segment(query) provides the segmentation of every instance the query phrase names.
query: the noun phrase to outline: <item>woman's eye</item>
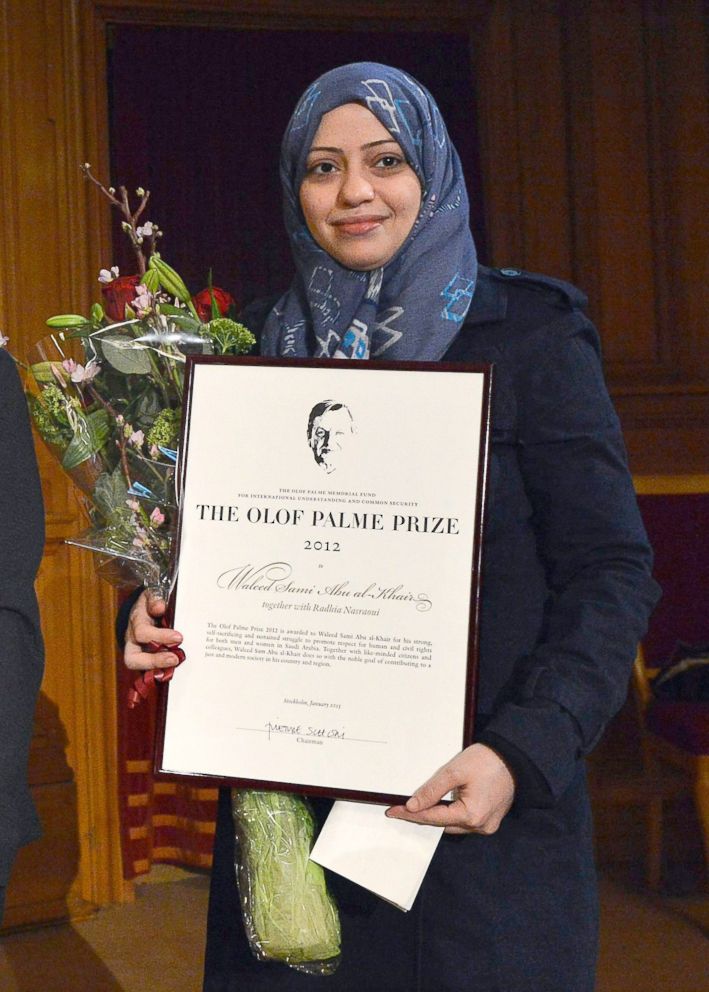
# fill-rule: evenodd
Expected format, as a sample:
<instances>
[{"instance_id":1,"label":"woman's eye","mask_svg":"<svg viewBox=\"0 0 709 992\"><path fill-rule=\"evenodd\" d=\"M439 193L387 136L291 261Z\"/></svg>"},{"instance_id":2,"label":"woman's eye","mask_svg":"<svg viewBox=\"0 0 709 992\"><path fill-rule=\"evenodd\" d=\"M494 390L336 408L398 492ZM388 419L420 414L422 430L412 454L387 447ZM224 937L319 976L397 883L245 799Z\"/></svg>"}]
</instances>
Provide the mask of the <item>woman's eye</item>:
<instances>
[{"instance_id":1,"label":"woman's eye","mask_svg":"<svg viewBox=\"0 0 709 992\"><path fill-rule=\"evenodd\" d=\"M309 166L307 170L308 174L313 175L331 175L336 169L335 163L330 162L318 162Z\"/></svg>"},{"instance_id":2,"label":"woman's eye","mask_svg":"<svg viewBox=\"0 0 709 992\"><path fill-rule=\"evenodd\" d=\"M380 157L377 161L377 165L386 169L391 169L401 164L403 160L401 157L393 154L389 154Z\"/></svg>"}]
</instances>

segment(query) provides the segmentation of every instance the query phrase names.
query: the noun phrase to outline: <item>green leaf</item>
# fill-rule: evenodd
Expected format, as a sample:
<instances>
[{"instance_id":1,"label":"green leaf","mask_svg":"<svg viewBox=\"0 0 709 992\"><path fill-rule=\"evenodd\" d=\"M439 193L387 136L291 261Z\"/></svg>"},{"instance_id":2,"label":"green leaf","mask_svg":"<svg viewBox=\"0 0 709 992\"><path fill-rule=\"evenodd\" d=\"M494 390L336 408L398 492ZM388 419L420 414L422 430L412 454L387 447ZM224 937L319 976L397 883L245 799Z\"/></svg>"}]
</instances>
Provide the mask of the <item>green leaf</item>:
<instances>
[{"instance_id":1,"label":"green leaf","mask_svg":"<svg viewBox=\"0 0 709 992\"><path fill-rule=\"evenodd\" d=\"M156 418L163 408L162 402L157 391L150 389L140 395L136 401L132 402L126 412L127 419L135 426L147 432L153 424Z\"/></svg>"},{"instance_id":2,"label":"green leaf","mask_svg":"<svg viewBox=\"0 0 709 992\"><path fill-rule=\"evenodd\" d=\"M176 325L180 329L197 334L199 333L202 326L200 322L190 315L185 313L177 315L172 315L169 317L170 321Z\"/></svg>"},{"instance_id":3,"label":"green leaf","mask_svg":"<svg viewBox=\"0 0 709 992\"><path fill-rule=\"evenodd\" d=\"M218 319L221 315L213 290L212 291L210 287L211 309L211 315L212 319Z\"/></svg>"},{"instance_id":4,"label":"green leaf","mask_svg":"<svg viewBox=\"0 0 709 992\"><path fill-rule=\"evenodd\" d=\"M52 365L59 366L61 363L45 361L32 364L30 368L32 375L37 383L41 384L52 383L56 383L57 379L52 371Z\"/></svg>"},{"instance_id":5,"label":"green leaf","mask_svg":"<svg viewBox=\"0 0 709 992\"><path fill-rule=\"evenodd\" d=\"M93 497L95 503L105 518L109 519L116 510L127 511L126 502L128 496L127 487L120 464L111 472L102 473L95 486Z\"/></svg>"},{"instance_id":6,"label":"green leaf","mask_svg":"<svg viewBox=\"0 0 709 992\"><path fill-rule=\"evenodd\" d=\"M81 415L73 437L64 454L62 461L62 466L66 471L75 468L100 450L109 438L110 431L108 415L105 410L99 409L87 415Z\"/></svg>"},{"instance_id":7,"label":"green leaf","mask_svg":"<svg viewBox=\"0 0 709 992\"><path fill-rule=\"evenodd\" d=\"M150 358L146 350L141 346L135 343L134 339L119 335L108 335L101 338L100 345L105 361L118 371L128 375L135 374L148 374L151 370Z\"/></svg>"},{"instance_id":8,"label":"green leaf","mask_svg":"<svg viewBox=\"0 0 709 992\"><path fill-rule=\"evenodd\" d=\"M105 313L103 306L99 303L93 303L90 314L91 316L91 321L98 327L104 319Z\"/></svg>"}]
</instances>

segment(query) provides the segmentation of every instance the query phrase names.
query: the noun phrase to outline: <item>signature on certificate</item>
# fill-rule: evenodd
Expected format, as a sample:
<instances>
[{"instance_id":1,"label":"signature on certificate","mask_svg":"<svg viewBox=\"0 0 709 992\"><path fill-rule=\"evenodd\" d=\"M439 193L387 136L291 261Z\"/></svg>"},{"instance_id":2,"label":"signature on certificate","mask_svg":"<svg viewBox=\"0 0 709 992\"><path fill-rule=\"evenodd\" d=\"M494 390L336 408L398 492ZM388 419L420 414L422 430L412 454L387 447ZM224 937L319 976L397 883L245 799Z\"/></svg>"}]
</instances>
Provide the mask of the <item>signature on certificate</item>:
<instances>
[{"instance_id":1,"label":"signature on certificate","mask_svg":"<svg viewBox=\"0 0 709 992\"><path fill-rule=\"evenodd\" d=\"M328 741L346 741L354 743L385 744L389 742L382 740L375 740L348 736L343 728L316 726L302 723L282 723L268 720L263 727L237 727L236 730L262 733L267 735L268 741L277 736L285 736L294 738L297 743L313 743L322 744Z\"/></svg>"}]
</instances>

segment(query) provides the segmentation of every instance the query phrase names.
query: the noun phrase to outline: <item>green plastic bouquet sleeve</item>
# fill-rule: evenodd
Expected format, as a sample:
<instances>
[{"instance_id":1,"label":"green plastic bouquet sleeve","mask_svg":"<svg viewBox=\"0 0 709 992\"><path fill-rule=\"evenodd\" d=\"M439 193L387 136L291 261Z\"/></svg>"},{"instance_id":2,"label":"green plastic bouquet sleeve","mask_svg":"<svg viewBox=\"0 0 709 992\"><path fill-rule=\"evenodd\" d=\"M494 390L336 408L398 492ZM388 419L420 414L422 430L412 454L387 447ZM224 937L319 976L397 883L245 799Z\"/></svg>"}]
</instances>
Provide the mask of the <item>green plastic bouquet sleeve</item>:
<instances>
[{"instance_id":1,"label":"green plastic bouquet sleeve","mask_svg":"<svg viewBox=\"0 0 709 992\"><path fill-rule=\"evenodd\" d=\"M305 973L325 975L331 974L340 962L340 926L337 908L328 890L323 869L309 859L314 837L314 820L310 806L303 797L286 793L249 790L232 790L232 807L236 838L235 867L245 929L253 954L261 960L277 960Z\"/></svg>"}]
</instances>

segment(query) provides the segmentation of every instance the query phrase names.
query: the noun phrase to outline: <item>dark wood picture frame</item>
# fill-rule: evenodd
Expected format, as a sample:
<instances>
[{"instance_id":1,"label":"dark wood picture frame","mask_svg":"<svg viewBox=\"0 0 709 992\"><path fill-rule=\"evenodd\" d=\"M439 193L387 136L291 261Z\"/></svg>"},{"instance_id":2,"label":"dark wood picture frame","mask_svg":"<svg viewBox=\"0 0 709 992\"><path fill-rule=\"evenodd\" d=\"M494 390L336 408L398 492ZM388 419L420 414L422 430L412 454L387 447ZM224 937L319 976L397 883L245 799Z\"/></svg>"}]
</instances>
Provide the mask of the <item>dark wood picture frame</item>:
<instances>
[{"instance_id":1,"label":"dark wood picture frame","mask_svg":"<svg viewBox=\"0 0 709 992\"><path fill-rule=\"evenodd\" d=\"M478 661L481 563L490 433L490 400L494 368L490 364L365 361L344 362L330 359L282 359L247 356L235 357L190 356L187 361L182 435L180 443L179 491L184 493L189 470L190 448L190 427L193 409L195 369L205 364L209 365L284 368L334 369L354 374L386 372L425 372L475 374L481 377L481 396L475 510L470 551L470 596L467 616L468 632L465 684L465 704L460 736L460 748L465 747L473 741ZM402 794L315 785L306 781L295 783L275 778L257 779L247 777L218 775L195 768L177 771L164 766L164 750L170 691L169 683L162 687L158 715L154 771L156 775L177 779L242 788L253 788L294 792L310 795L390 804L404 801L408 797ZM179 562L183 515L180 510L174 552L174 565ZM169 604L168 616L173 624L178 581Z\"/></svg>"}]
</instances>

